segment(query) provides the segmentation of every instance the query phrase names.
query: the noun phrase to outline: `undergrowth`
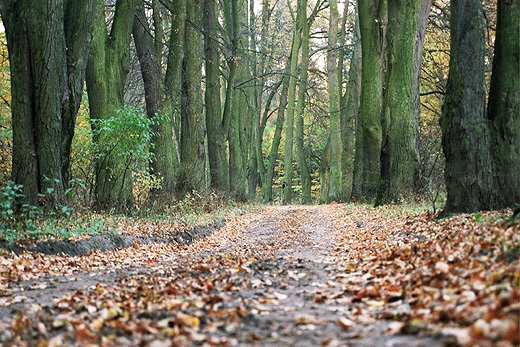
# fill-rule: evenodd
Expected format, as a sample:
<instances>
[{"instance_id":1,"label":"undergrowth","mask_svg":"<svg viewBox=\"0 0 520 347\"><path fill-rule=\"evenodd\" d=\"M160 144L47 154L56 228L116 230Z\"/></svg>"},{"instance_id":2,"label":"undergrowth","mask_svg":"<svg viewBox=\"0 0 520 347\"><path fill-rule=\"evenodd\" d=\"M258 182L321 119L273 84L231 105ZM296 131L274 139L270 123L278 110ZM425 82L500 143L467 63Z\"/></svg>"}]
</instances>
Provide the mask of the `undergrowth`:
<instances>
[{"instance_id":1,"label":"undergrowth","mask_svg":"<svg viewBox=\"0 0 520 347\"><path fill-rule=\"evenodd\" d=\"M227 216L238 215L257 210L259 205L238 203L221 194L192 192L185 195L183 199L176 200L170 196L161 195L151 198L145 203L138 207L132 215L124 215L117 212L96 213L87 207L82 207L71 201L71 205L76 206L65 213L44 213L43 209L36 206L23 205L16 207L16 200L23 197L21 187L12 183L0 188L0 244L10 245L16 242L32 242L53 239L76 239L113 232L126 232L163 234L181 230L208 226L218 222L222 222Z\"/></svg>"}]
</instances>

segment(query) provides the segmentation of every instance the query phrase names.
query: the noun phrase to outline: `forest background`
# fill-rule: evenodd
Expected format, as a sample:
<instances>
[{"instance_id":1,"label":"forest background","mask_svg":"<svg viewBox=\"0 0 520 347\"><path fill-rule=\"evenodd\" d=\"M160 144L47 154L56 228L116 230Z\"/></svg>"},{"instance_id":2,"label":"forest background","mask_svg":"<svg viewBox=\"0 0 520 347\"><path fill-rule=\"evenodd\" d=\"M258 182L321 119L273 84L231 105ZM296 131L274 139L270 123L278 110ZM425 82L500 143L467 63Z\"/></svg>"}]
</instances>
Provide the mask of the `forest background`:
<instances>
[{"instance_id":1,"label":"forest background","mask_svg":"<svg viewBox=\"0 0 520 347\"><path fill-rule=\"evenodd\" d=\"M284 204L341 201L376 203L426 202L435 210L444 205L444 214L511 207L520 201L520 142L519 1L434 0L299 1L83 0L50 0L36 4L5 0L0 2L3 25L0 93L1 215L4 230L13 231L45 213L69 213L77 208L130 213L150 209L160 210L195 198L224 196L234 201L275 201Z\"/></svg>"}]
</instances>

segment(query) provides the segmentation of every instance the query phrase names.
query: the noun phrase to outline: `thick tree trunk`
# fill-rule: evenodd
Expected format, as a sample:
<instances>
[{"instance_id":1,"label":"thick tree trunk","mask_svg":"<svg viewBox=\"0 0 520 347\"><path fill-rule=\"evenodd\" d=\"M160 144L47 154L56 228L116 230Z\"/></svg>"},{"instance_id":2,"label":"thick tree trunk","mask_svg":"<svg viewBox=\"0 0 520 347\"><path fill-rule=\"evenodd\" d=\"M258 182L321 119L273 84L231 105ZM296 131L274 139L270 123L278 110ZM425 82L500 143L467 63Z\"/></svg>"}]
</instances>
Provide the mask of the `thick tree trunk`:
<instances>
[{"instance_id":1,"label":"thick tree trunk","mask_svg":"<svg viewBox=\"0 0 520 347\"><path fill-rule=\"evenodd\" d=\"M210 171L211 187L217 190L225 192L229 191L229 167L227 155L227 133L223 126L221 97L220 70L220 55L218 45L218 19L216 7L216 2L212 0L204 0L204 22L205 36L204 40L205 54L206 87L205 92L206 117L208 146L208 152Z\"/></svg>"},{"instance_id":2,"label":"thick tree trunk","mask_svg":"<svg viewBox=\"0 0 520 347\"><path fill-rule=\"evenodd\" d=\"M180 174L178 183L178 187L181 192L188 192L192 190L203 191L206 189L205 173L205 147L204 143L205 127L202 104L201 71L200 31L201 21L201 4L190 1L188 8L187 6L186 26L185 53L183 65L183 91L181 115L181 157Z\"/></svg>"},{"instance_id":3,"label":"thick tree trunk","mask_svg":"<svg viewBox=\"0 0 520 347\"><path fill-rule=\"evenodd\" d=\"M91 2L87 1L74 2L70 1L64 2L51 0L34 3L4 0L0 2L0 9L7 36L11 73L13 144L12 181L23 186L24 202L34 205L44 204L47 209L66 204L65 187L69 178L70 148L76 115L82 91L84 68L89 45ZM76 15L81 15L82 19L65 18L70 12L70 7L76 7ZM75 38L82 38L83 42L76 42Z\"/></svg>"},{"instance_id":4,"label":"thick tree trunk","mask_svg":"<svg viewBox=\"0 0 520 347\"><path fill-rule=\"evenodd\" d=\"M416 101L419 93L418 75L416 69L416 62L422 58L422 48L424 32L418 34L418 30L425 30L424 22L428 18L420 15L424 14L423 3L432 4L430 0L416 0L405 3L399 0L388 0L388 19L386 63L385 90L383 110L383 145L381 157L381 184L378 196L378 203L397 202L408 199L413 195L418 177L419 161L417 141L419 105Z\"/></svg>"},{"instance_id":5,"label":"thick tree trunk","mask_svg":"<svg viewBox=\"0 0 520 347\"><path fill-rule=\"evenodd\" d=\"M116 116L116 111L123 108L124 84L129 68L129 61L131 32L133 25L133 16L135 12L135 0L117 0L115 13L110 34L108 36L106 29L104 1L100 0L95 0L93 14L94 27L92 45L87 66L86 80L89 99L90 115L92 119L106 119ZM96 208L104 210L108 209L125 210L133 208L132 181L131 173L124 158L114 153L105 151L103 156L96 163L95 204ZM94 142L102 141L102 132L99 138L94 138Z\"/></svg>"},{"instance_id":6,"label":"thick tree trunk","mask_svg":"<svg viewBox=\"0 0 520 347\"><path fill-rule=\"evenodd\" d=\"M161 180L161 188L153 191L154 195L162 193L172 193L175 187L175 153L173 141L173 133L172 122L170 117L171 111L171 99L169 95L165 95L165 88L162 75L160 63L161 57L161 51L157 52L153 37L150 34L150 28L146 26L148 22L145 14L144 3L139 2L134 19L134 23L132 32L140 65L144 85L146 108L147 116L153 121L152 126L153 135L151 141L154 145L149 149L153 154L151 165L151 173Z\"/></svg>"},{"instance_id":7,"label":"thick tree trunk","mask_svg":"<svg viewBox=\"0 0 520 347\"><path fill-rule=\"evenodd\" d=\"M65 0L64 5L65 15L64 19L66 46L68 99L63 108L62 122L63 126L62 155L62 174L65 186L67 186L71 179L70 167L72 139L73 139L76 122L76 118L82 98L84 90L86 68L92 39L92 16L94 0Z\"/></svg>"},{"instance_id":8,"label":"thick tree trunk","mask_svg":"<svg viewBox=\"0 0 520 347\"><path fill-rule=\"evenodd\" d=\"M176 162L180 164L181 159L180 156L179 140L180 136L180 129L182 90L182 82L183 78L182 73L185 54L186 24L187 6L187 0L180 0L170 3L165 1L164 4L169 4L168 10L170 11L171 17L170 40L168 46L167 66L166 70L165 83L166 91L172 102L172 111L171 115L173 124L173 138L176 154ZM176 176L180 173L176 169Z\"/></svg>"},{"instance_id":9,"label":"thick tree trunk","mask_svg":"<svg viewBox=\"0 0 520 347\"><path fill-rule=\"evenodd\" d=\"M498 9L497 27L491 84L488 105L488 118L492 127L492 133L491 151L494 161L494 191L495 195L491 203L493 208L511 207L515 204L520 203L520 46L520 0L498 0Z\"/></svg>"},{"instance_id":10,"label":"thick tree trunk","mask_svg":"<svg viewBox=\"0 0 520 347\"><path fill-rule=\"evenodd\" d=\"M386 0L357 0L362 48L362 71L361 84L360 111L356 128L356 147L354 171L353 197L366 202L373 202L376 197L381 171L382 126L381 122L383 93L383 73L384 59L383 59L386 24L387 5Z\"/></svg>"},{"instance_id":11,"label":"thick tree trunk","mask_svg":"<svg viewBox=\"0 0 520 347\"><path fill-rule=\"evenodd\" d=\"M486 89L484 81L484 21L481 0L453 0L451 4L451 17L450 24L451 38L450 65L445 103L440 123L443 131L442 145L446 160L445 177L447 192L447 199L443 214L463 212L472 212L491 207L487 204L492 184L491 160L489 150L489 135L487 121L485 114L485 105Z\"/></svg>"},{"instance_id":12,"label":"thick tree trunk","mask_svg":"<svg viewBox=\"0 0 520 347\"><path fill-rule=\"evenodd\" d=\"M229 160L230 190L236 199L243 201L247 200L246 171L246 159L247 147L243 146L248 142L242 137L246 134L244 128L247 112L247 103L242 92L237 87L244 78L246 67L243 55L247 46L241 38L241 31L243 27L241 20L244 16L244 8L245 4L243 0L233 0L223 3L225 25L230 41L230 52L227 58L228 62L229 72L226 89L226 98L224 106L224 129L228 130Z\"/></svg>"}]
</instances>

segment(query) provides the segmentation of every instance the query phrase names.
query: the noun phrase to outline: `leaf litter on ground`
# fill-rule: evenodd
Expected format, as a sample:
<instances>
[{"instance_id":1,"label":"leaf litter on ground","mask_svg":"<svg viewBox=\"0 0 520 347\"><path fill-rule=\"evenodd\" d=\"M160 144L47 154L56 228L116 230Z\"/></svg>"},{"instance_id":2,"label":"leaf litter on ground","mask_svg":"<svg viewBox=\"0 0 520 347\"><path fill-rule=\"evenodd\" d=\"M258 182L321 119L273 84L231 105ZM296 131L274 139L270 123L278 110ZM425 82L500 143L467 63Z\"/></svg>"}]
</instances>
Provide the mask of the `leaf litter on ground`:
<instances>
[{"instance_id":1,"label":"leaf litter on ground","mask_svg":"<svg viewBox=\"0 0 520 347\"><path fill-rule=\"evenodd\" d=\"M259 212L227 217L223 228L190 245L162 244L141 245L104 253L96 252L83 256L73 257L25 252L19 255L6 252L0 253L0 323L0 344L7 346L95 346L182 346L285 345L364 346L362 341L376 341L369 330L358 330L384 321L384 336L415 336L419 342L423 335L454 336L445 345L506 347L519 345L520 290L520 223L503 223L512 211L484 212L478 215L461 215L437 221L430 213L397 212L394 206L374 208L351 203L305 207L267 207ZM157 230L157 226L132 224L118 228L136 234ZM29 297L33 291L43 295L50 289L54 290L50 305ZM59 290L64 277L78 282L73 291Z\"/></svg>"}]
</instances>

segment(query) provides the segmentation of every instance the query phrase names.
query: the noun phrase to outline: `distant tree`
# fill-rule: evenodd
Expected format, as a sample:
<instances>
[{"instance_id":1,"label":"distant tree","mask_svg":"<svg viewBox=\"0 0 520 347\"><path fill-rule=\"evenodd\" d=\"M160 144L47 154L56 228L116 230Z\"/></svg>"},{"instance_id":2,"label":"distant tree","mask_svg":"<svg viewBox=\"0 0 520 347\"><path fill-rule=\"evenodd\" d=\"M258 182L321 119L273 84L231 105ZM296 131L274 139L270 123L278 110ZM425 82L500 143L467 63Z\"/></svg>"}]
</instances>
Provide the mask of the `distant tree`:
<instances>
[{"instance_id":1,"label":"distant tree","mask_svg":"<svg viewBox=\"0 0 520 347\"><path fill-rule=\"evenodd\" d=\"M207 130L208 146L208 154L210 170L211 187L217 190L225 192L229 192L229 164L227 156L227 129L229 126L229 117L224 119L222 113L220 64L221 60L219 46L218 18L217 3L212 0L205 0L203 17L204 29L205 69L206 73L205 86L205 113Z\"/></svg>"},{"instance_id":2,"label":"distant tree","mask_svg":"<svg viewBox=\"0 0 520 347\"><path fill-rule=\"evenodd\" d=\"M78 0L58 1L50 0L37 2L2 0L0 4L0 11L6 32L11 70L11 87L12 101L11 106L13 134L12 179L15 183L23 185L24 201L34 205L39 204L39 197L44 194L46 209L66 204L65 190L70 178L70 151L76 117L83 90L85 65L90 47L90 39L92 27L92 0Z\"/></svg>"},{"instance_id":3,"label":"distant tree","mask_svg":"<svg viewBox=\"0 0 520 347\"><path fill-rule=\"evenodd\" d=\"M302 32L301 31L302 20L306 20L306 15L303 11L307 8L302 8L300 0L297 4L295 21L293 31L293 39L290 52L289 67L289 77L287 107L285 122L285 137L284 160L284 173L282 199L282 204L291 204L292 200L293 180L293 158L294 136L294 122L296 103L297 72Z\"/></svg>"},{"instance_id":4,"label":"distant tree","mask_svg":"<svg viewBox=\"0 0 520 347\"><path fill-rule=\"evenodd\" d=\"M343 149L340 101L341 103L341 84L339 78L338 70L342 70L343 66L338 68L338 51L337 42L339 23L339 19L338 4L337 0L329 0L330 11L329 22L327 64L329 91L329 112L330 124L329 128L330 150L330 162L329 160L330 179L329 200L334 201L344 201L348 198L342 195L344 194L343 186L342 153Z\"/></svg>"},{"instance_id":5,"label":"distant tree","mask_svg":"<svg viewBox=\"0 0 520 347\"><path fill-rule=\"evenodd\" d=\"M146 113L152 124L152 145L150 150L153 155L151 159L151 173L160 179L160 188L153 188L155 195L162 193L173 194L176 181L175 176L178 165L175 150L173 131L173 102L171 94L166 93L165 80L161 65L163 54L162 19L158 14L160 10L157 0L152 1L153 9L153 25L154 31L150 28L149 21L145 13L144 2L138 1L132 32L139 62L141 74L144 86Z\"/></svg>"},{"instance_id":6,"label":"distant tree","mask_svg":"<svg viewBox=\"0 0 520 347\"><path fill-rule=\"evenodd\" d=\"M246 27L244 21L247 20L247 14L246 2L243 0L232 0L223 2L224 27L228 38L227 53L225 56L228 67L227 83L225 92L224 111L224 119L229 118L228 136L229 154L229 161L230 189L235 198L239 200L247 200L247 185L246 187L247 173L246 167L247 159L247 142L245 138L245 122L247 118L247 101L245 93L237 86L248 79L248 73L249 69L246 63L246 54L248 46L247 36L243 34Z\"/></svg>"}]
</instances>

